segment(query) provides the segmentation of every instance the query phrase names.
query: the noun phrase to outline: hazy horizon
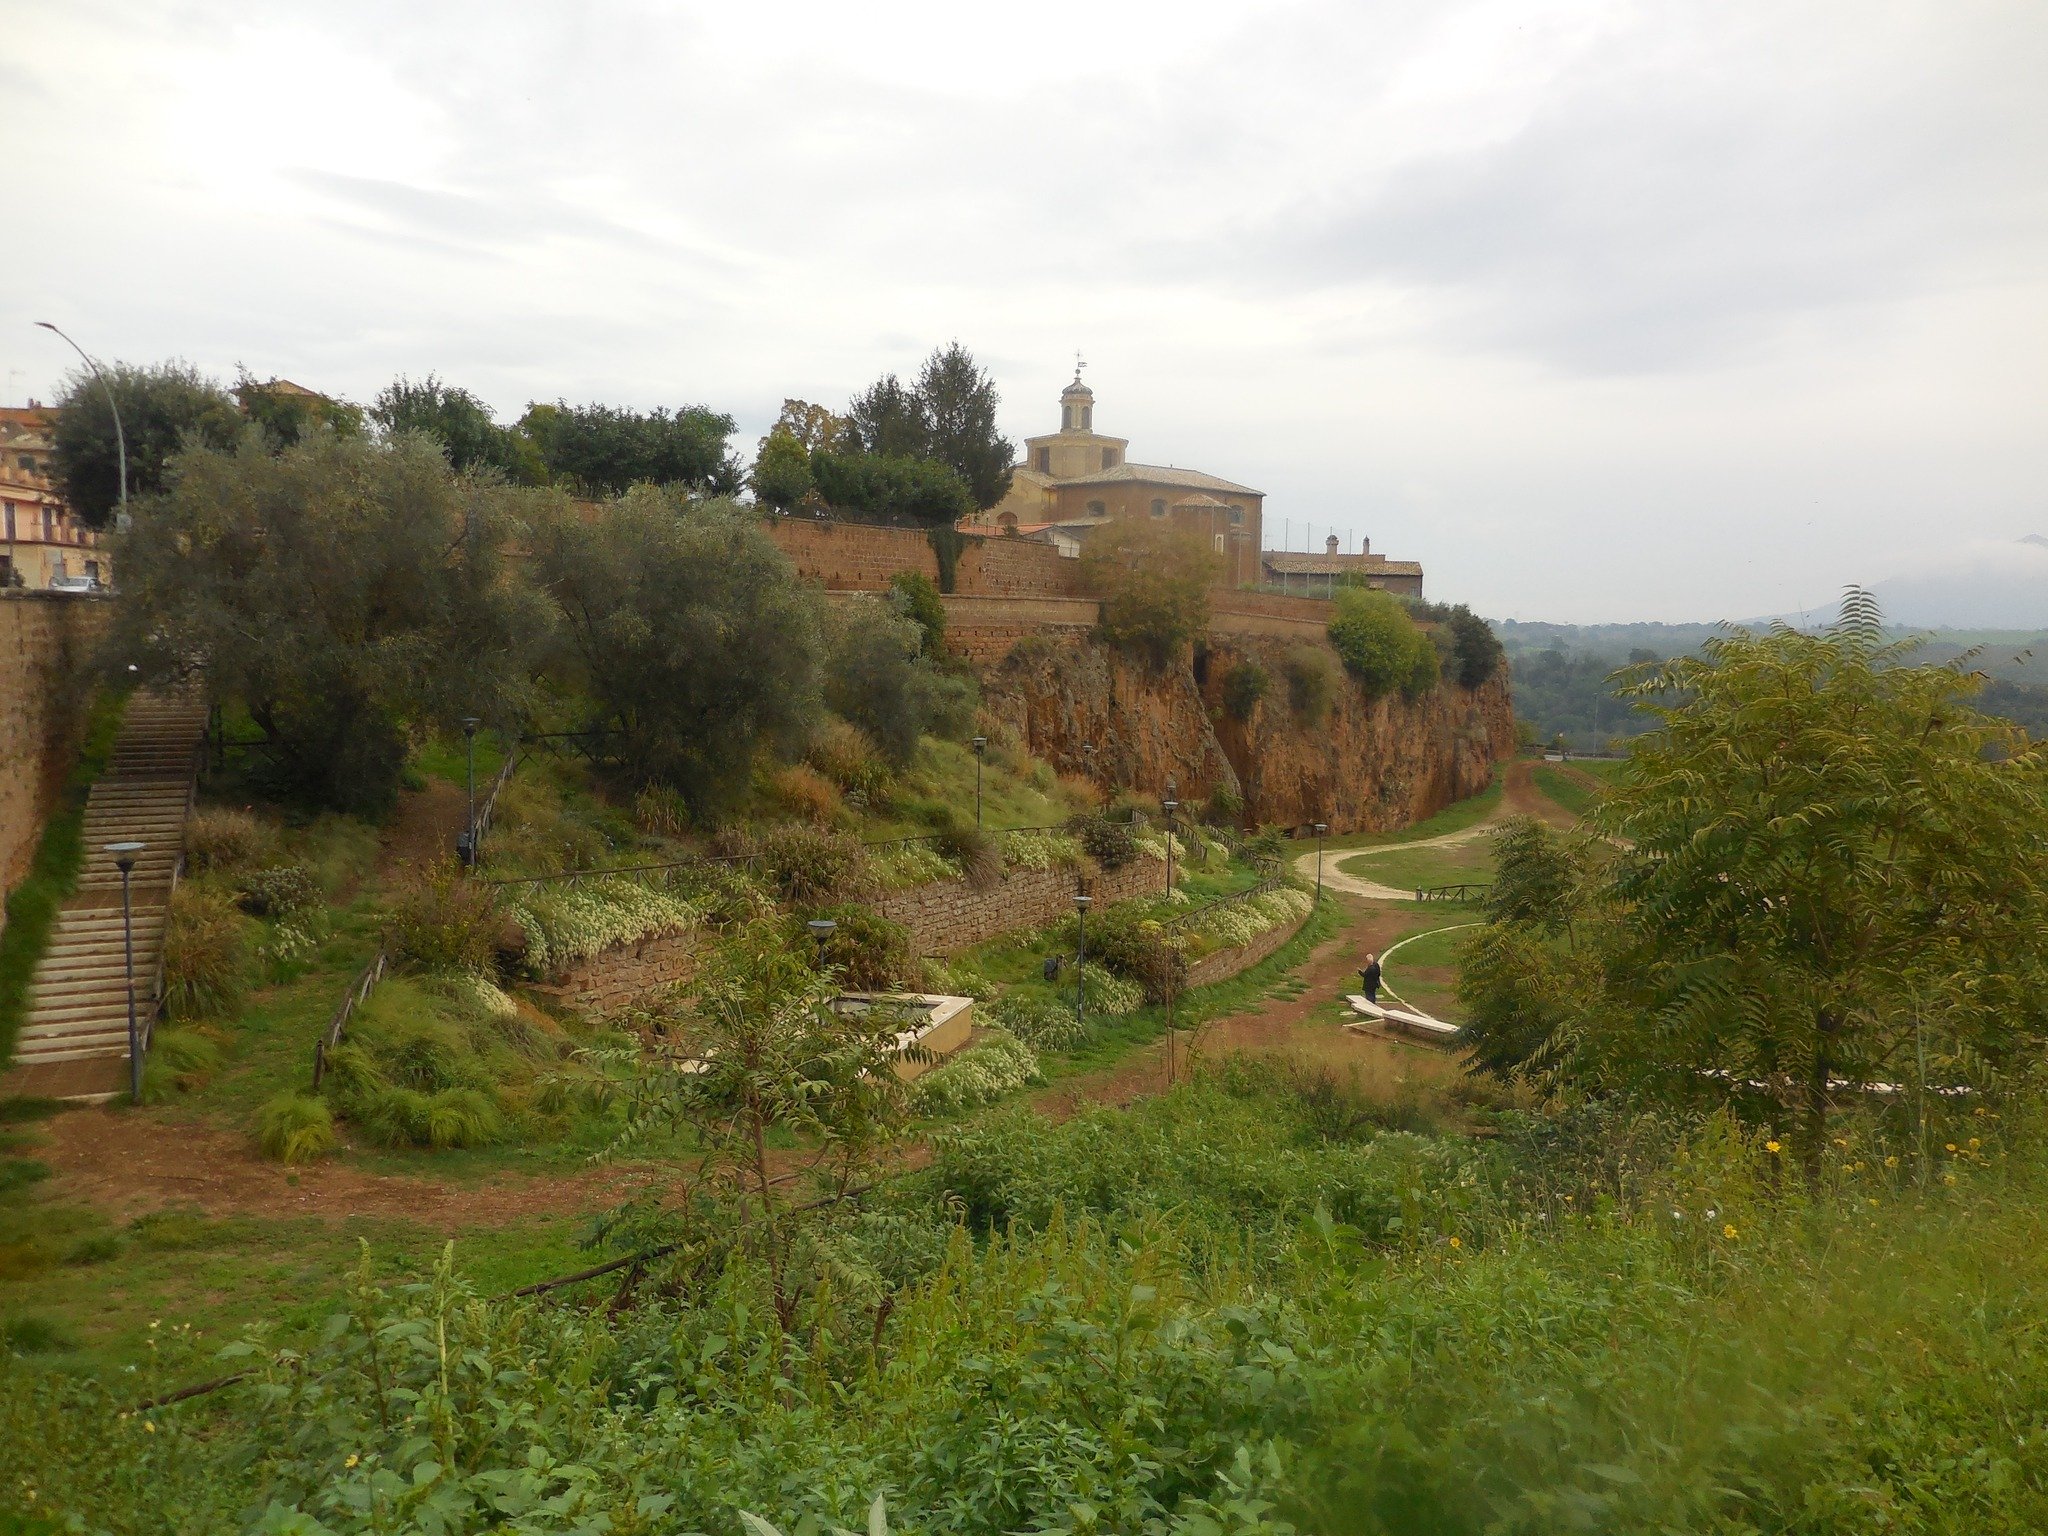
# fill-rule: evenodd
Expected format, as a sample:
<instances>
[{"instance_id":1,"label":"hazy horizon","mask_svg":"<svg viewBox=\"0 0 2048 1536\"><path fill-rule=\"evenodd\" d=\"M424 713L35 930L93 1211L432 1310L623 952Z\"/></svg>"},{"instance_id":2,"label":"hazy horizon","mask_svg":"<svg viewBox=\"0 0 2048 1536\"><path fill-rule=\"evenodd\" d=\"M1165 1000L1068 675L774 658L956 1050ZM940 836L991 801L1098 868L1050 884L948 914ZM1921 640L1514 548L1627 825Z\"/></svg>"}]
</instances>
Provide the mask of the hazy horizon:
<instances>
[{"instance_id":1,"label":"hazy horizon","mask_svg":"<svg viewBox=\"0 0 2048 1536\"><path fill-rule=\"evenodd\" d=\"M1852 581L1950 623L2047 621L2048 509L2048 110L2048 12L2024 3L1540 4L1077 5L722 8L637 5L274 6L87 4L17 8L1 108L23 208L0 318L6 398L50 397L74 359L33 321L56 320L103 360L180 357L229 378L237 365L363 401L395 375L435 372L513 415L535 397L728 410L745 457L787 395L833 404L957 337L995 373L1011 437L1053 429L1057 392L1085 353L1100 429L1130 438L1133 459L1203 468L1266 491L1270 547L1339 537L1426 563L1431 595L1495 616L1578 623L1827 613Z\"/></svg>"}]
</instances>

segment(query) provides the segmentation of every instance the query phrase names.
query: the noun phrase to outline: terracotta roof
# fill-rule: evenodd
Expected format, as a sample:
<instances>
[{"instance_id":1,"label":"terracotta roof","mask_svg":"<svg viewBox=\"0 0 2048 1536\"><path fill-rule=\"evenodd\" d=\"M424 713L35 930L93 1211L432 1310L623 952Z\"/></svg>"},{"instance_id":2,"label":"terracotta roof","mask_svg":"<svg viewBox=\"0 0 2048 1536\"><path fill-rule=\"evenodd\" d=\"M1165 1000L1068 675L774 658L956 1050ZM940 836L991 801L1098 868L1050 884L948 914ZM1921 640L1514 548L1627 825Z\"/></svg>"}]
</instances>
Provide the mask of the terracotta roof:
<instances>
[{"instance_id":1,"label":"terracotta roof","mask_svg":"<svg viewBox=\"0 0 2048 1536\"><path fill-rule=\"evenodd\" d=\"M1279 574L1346 574L1420 576L1423 570L1419 562L1390 560L1378 555L1322 555L1267 551L1260 557L1266 570Z\"/></svg>"},{"instance_id":2,"label":"terracotta roof","mask_svg":"<svg viewBox=\"0 0 2048 1536\"><path fill-rule=\"evenodd\" d=\"M1086 476L1057 480L1056 484L1063 487L1134 482L1221 492L1240 495L1263 496L1263 492L1201 472L1171 467L1128 462Z\"/></svg>"},{"instance_id":3,"label":"terracotta roof","mask_svg":"<svg viewBox=\"0 0 2048 1536\"><path fill-rule=\"evenodd\" d=\"M1173 504L1176 508L1183 507L1227 509L1227 504L1218 498L1201 492L1176 499Z\"/></svg>"}]
</instances>

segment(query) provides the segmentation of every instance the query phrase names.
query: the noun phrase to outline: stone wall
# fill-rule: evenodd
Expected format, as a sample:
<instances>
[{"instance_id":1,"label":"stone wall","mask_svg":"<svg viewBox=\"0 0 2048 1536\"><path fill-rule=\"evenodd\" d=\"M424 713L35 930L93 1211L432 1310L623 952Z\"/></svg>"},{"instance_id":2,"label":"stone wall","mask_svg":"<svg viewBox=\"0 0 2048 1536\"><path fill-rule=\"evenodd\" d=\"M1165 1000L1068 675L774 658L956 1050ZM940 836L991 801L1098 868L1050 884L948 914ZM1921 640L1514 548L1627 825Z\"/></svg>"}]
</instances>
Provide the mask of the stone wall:
<instances>
[{"instance_id":1,"label":"stone wall","mask_svg":"<svg viewBox=\"0 0 2048 1536\"><path fill-rule=\"evenodd\" d=\"M614 1013L649 994L694 978L700 953L699 936L693 932L650 937L573 962L550 982L532 988L579 1012L599 1016Z\"/></svg>"},{"instance_id":2,"label":"stone wall","mask_svg":"<svg viewBox=\"0 0 2048 1536\"><path fill-rule=\"evenodd\" d=\"M1280 924L1256 936L1246 944L1212 952L1188 965L1187 984L1190 988L1209 985L1238 975L1276 952L1297 934L1313 914L1313 909L1300 918Z\"/></svg>"},{"instance_id":3,"label":"stone wall","mask_svg":"<svg viewBox=\"0 0 2048 1536\"><path fill-rule=\"evenodd\" d=\"M111 611L105 599L78 594L0 590L0 893L13 888L32 863L42 824L62 786L83 717L87 658Z\"/></svg>"},{"instance_id":4,"label":"stone wall","mask_svg":"<svg viewBox=\"0 0 2048 1536\"><path fill-rule=\"evenodd\" d=\"M804 579L817 582L829 591L879 591L887 588L892 577L900 571L914 571L938 583L938 560L924 531L800 517L770 519L766 530ZM964 596L1031 598L1079 596L1079 561L1062 557L1052 546L1015 538L969 534L955 567L955 593Z\"/></svg>"},{"instance_id":5,"label":"stone wall","mask_svg":"<svg viewBox=\"0 0 2048 1536\"><path fill-rule=\"evenodd\" d=\"M928 955L948 955L1008 932L1047 925L1072 912L1077 886L1075 873L1064 870L1013 870L989 887L978 889L964 881L941 882L887 894L876 903L876 911L910 929L915 952ZM1142 855L1120 869L1101 872L1087 888L1096 908L1138 896L1162 894L1166 885L1164 863Z\"/></svg>"}]
</instances>

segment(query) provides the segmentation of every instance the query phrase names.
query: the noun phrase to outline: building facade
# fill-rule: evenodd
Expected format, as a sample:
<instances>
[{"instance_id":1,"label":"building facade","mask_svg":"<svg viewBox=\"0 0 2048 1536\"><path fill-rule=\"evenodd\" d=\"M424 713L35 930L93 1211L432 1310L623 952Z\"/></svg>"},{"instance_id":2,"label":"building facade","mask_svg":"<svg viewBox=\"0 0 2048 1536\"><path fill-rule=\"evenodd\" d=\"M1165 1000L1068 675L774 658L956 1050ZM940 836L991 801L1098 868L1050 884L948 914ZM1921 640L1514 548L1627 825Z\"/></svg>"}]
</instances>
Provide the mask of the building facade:
<instances>
[{"instance_id":1,"label":"building facade","mask_svg":"<svg viewBox=\"0 0 2048 1536\"><path fill-rule=\"evenodd\" d=\"M0 409L0 586L48 589L62 580L89 578L103 586L111 581L110 565L99 534L76 521L50 476L54 412L31 401L27 407Z\"/></svg>"},{"instance_id":2,"label":"building facade","mask_svg":"<svg viewBox=\"0 0 2048 1536\"><path fill-rule=\"evenodd\" d=\"M1130 461L1128 440L1096 432L1093 421L1094 395L1077 375L1060 396L1061 426L1057 432L1028 438L1007 497L978 518L974 526L1035 537L1078 550L1090 528L1124 518L1165 520L1200 537L1225 558L1224 584L1234 587L1258 583L1263 501L1260 491L1200 471Z\"/></svg>"},{"instance_id":3,"label":"building facade","mask_svg":"<svg viewBox=\"0 0 2048 1536\"><path fill-rule=\"evenodd\" d=\"M1342 586L1359 584L1419 600L1423 595L1423 568L1419 562L1395 560L1370 552L1370 540L1363 540L1360 554L1340 553L1338 537L1328 537L1324 554L1266 551L1261 560L1262 584L1309 597L1329 595Z\"/></svg>"}]
</instances>

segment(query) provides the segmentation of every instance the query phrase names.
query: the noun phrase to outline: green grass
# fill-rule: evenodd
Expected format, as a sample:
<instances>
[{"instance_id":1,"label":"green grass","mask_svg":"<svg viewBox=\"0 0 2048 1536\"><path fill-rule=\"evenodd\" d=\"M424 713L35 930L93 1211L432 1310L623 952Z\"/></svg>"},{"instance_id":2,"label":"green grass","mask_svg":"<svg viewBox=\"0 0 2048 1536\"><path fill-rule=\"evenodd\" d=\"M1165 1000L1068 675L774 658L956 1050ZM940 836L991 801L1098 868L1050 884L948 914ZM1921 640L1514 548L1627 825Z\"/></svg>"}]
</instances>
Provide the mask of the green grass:
<instances>
[{"instance_id":1,"label":"green grass","mask_svg":"<svg viewBox=\"0 0 2048 1536\"><path fill-rule=\"evenodd\" d=\"M1477 794L1452 804L1428 819L1407 828L1388 832L1356 833L1328 840L1326 847L1332 849L1359 849L1385 846L1445 835L1466 830L1491 817L1500 808L1505 782L1497 775L1488 787Z\"/></svg>"},{"instance_id":2,"label":"green grass","mask_svg":"<svg viewBox=\"0 0 2048 1536\"><path fill-rule=\"evenodd\" d=\"M82 843L84 811L90 788L106 764L119 728L125 697L101 693L90 705L79 760L68 778L59 803L44 826L29 873L7 898L5 927L0 932L0 1068L11 1060L16 1037L25 1012L28 986L61 905L74 888L85 855Z\"/></svg>"},{"instance_id":3,"label":"green grass","mask_svg":"<svg viewBox=\"0 0 2048 1536\"><path fill-rule=\"evenodd\" d=\"M1339 865L1343 872L1404 891L1464 883L1490 884L1495 871L1495 857L1490 843L1485 837L1451 847L1391 848L1385 851L1357 854L1344 858Z\"/></svg>"},{"instance_id":4,"label":"green grass","mask_svg":"<svg viewBox=\"0 0 2048 1536\"><path fill-rule=\"evenodd\" d=\"M1549 799L1576 817L1584 818L1599 799L1599 792L1562 767L1540 766L1533 770L1532 777L1536 788Z\"/></svg>"},{"instance_id":5,"label":"green grass","mask_svg":"<svg viewBox=\"0 0 2048 1536\"><path fill-rule=\"evenodd\" d=\"M857 817L856 835L871 840L924 835L951 816L973 819L975 804L975 755L966 745L926 738L910 765L892 778L877 797L874 811ZM982 824L990 830L1060 825L1075 813L1076 806L1059 791L1048 768L1036 763L1037 776L1014 774L996 762L992 751L982 770Z\"/></svg>"},{"instance_id":6,"label":"green grass","mask_svg":"<svg viewBox=\"0 0 2048 1536\"><path fill-rule=\"evenodd\" d=\"M1460 924L1452 924L1426 931L1392 949L1391 958L1383 960L1385 982L1408 1003L1434 1017L1459 1022L1463 1018L1457 999L1457 969L1464 945L1477 930Z\"/></svg>"}]
</instances>

